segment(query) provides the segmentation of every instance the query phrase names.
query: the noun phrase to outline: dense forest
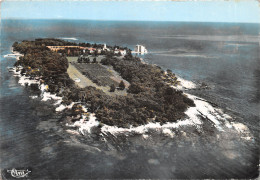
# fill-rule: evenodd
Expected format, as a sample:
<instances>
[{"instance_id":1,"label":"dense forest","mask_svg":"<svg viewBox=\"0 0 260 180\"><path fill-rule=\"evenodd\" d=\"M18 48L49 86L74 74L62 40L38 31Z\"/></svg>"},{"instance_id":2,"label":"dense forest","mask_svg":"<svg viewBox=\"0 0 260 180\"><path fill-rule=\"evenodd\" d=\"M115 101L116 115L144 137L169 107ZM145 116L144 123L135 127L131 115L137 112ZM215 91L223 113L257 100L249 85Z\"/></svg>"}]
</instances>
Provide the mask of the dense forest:
<instances>
[{"instance_id":1,"label":"dense forest","mask_svg":"<svg viewBox=\"0 0 260 180\"><path fill-rule=\"evenodd\" d=\"M161 122L159 123L173 122L181 118L185 117L185 110L190 106L194 106L194 102L186 97L183 92L170 87L170 85L177 83L177 79L169 69L166 74L160 67L153 65L145 64L137 57L133 57L129 49L127 49L127 54L122 58L118 58L109 53L105 57L100 63L107 66L112 66L114 70L118 72L122 77L130 83L126 96L111 96L94 87L88 86L85 88L80 88L74 84L67 74L68 62L64 53L63 54L50 51L46 46L80 45L79 44L69 42L57 39L37 39L34 41L23 41L20 43L15 42L13 45L14 50L25 54L14 64L23 66L22 74L32 77L40 77L42 83L48 85L49 91L63 97L63 104L69 104L72 102L81 101L81 103L87 107L90 112L94 112L101 123L123 127L136 126L150 122ZM78 106L74 106L71 113L73 116L82 114ZM87 47L101 46L96 44L80 43L81 46L89 46Z\"/></svg>"}]
</instances>

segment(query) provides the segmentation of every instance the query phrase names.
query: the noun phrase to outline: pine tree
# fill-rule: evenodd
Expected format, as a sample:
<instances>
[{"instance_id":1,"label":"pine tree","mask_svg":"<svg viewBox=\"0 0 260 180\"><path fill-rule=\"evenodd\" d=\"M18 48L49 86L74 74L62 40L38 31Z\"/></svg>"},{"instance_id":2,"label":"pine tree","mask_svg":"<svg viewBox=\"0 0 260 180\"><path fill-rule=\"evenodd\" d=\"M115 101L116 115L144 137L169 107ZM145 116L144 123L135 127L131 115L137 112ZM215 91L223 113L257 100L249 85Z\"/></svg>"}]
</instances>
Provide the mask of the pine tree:
<instances>
[{"instance_id":1,"label":"pine tree","mask_svg":"<svg viewBox=\"0 0 260 180\"><path fill-rule=\"evenodd\" d=\"M97 63L96 56L94 59L93 57L93 62L91 63Z\"/></svg>"},{"instance_id":2,"label":"pine tree","mask_svg":"<svg viewBox=\"0 0 260 180\"><path fill-rule=\"evenodd\" d=\"M110 87L110 92L114 92L116 88L114 84L113 83Z\"/></svg>"},{"instance_id":3,"label":"pine tree","mask_svg":"<svg viewBox=\"0 0 260 180\"><path fill-rule=\"evenodd\" d=\"M119 88L122 90L126 89L125 88L125 85L123 81L122 80L119 84Z\"/></svg>"}]
</instances>

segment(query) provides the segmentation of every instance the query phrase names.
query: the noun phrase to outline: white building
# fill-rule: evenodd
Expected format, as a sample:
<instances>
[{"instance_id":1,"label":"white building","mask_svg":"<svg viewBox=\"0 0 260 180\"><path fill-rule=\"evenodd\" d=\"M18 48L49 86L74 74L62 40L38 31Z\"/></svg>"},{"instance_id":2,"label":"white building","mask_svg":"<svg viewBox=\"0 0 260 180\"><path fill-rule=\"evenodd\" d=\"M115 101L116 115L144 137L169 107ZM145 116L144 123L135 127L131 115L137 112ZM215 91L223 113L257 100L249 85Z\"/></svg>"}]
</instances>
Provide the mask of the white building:
<instances>
[{"instance_id":1,"label":"white building","mask_svg":"<svg viewBox=\"0 0 260 180\"><path fill-rule=\"evenodd\" d=\"M126 55L126 50L120 50L121 55L124 56Z\"/></svg>"},{"instance_id":2,"label":"white building","mask_svg":"<svg viewBox=\"0 0 260 180\"><path fill-rule=\"evenodd\" d=\"M136 45L135 48L135 53L139 53L142 54L147 53L147 49L142 45Z\"/></svg>"},{"instance_id":3,"label":"white building","mask_svg":"<svg viewBox=\"0 0 260 180\"><path fill-rule=\"evenodd\" d=\"M126 54L126 50L115 49L114 52L114 54L122 53L120 54L123 56L127 55Z\"/></svg>"},{"instance_id":4,"label":"white building","mask_svg":"<svg viewBox=\"0 0 260 180\"><path fill-rule=\"evenodd\" d=\"M104 52L106 49L106 51L110 51L109 47L108 49L105 43L104 45L103 48Z\"/></svg>"},{"instance_id":5,"label":"white building","mask_svg":"<svg viewBox=\"0 0 260 180\"><path fill-rule=\"evenodd\" d=\"M97 53L100 54L102 50L103 49L97 49Z\"/></svg>"}]
</instances>

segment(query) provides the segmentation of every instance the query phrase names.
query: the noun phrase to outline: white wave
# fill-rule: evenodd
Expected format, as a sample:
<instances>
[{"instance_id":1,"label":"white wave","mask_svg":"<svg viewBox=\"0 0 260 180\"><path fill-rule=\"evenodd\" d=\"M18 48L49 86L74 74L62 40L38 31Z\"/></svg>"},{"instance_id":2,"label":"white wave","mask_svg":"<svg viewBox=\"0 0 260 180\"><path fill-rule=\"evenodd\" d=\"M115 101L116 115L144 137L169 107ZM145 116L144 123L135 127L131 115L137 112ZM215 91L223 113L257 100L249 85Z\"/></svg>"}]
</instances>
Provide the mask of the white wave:
<instances>
[{"instance_id":1,"label":"white wave","mask_svg":"<svg viewBox=\"0 0 260 180\"><path fill-rule=\"evenodd\" d=\"M221 109L215 108L209 103L205 100L189 94L184 93L186 96L194 101L196 107L189 107L185 113L189 118L172 123L169 122L165 124L161 125L158 123L150 123L136 127L125 128L121 128L116 126L102 125L101 132L105 134L109 132L114 135L121 134L133 133L140 134L145 134L151 132L157 132L173 138L175 136L174 129L187 126L192 126L199 130L203 129L201 126L203 122L200 120L200 116L209 119L219 131L224 131L224 127L227 127L229 129L233 129L240 133L242 138L246 140L251 140L252 138L251 134L247 126L241 123L231 122L231 123L227 120L232 120L232 117L224 113ZM58 111L62 111L67 108L71 109L74 104L74 102L67 106L61 104L63 98L53 94L47 92L48 86L40 84L39 80L30 79L24 76L21 76L20 72L22 68L20 67L14 69L14 75L20 77L19 84L25 86L26 82L29 86L34 83L40 85L41 95L42 101L52 100L56 102L52 105L60 105L54 110ZM93 129L98 127L100 123L96 118L94 113L90 113L89 117L84 116L78 121L73 124L67 126L77 127L79 128L79 132L84 135L93 133ZM194 88L197 86L195 84L189 81L179 78L180 81L183 88ZM87 113L87 108L84 106L82 106L83 111ZM31 96L31 98L37 98L37 96ZM142 137L147 138L147 135Z\"/></svg>"},{"instance_id":2,"label":"white wave","mask_svg":"<svg viewBox=\"0 0 260 180\"><path fill-rule=\"evenodd\" d=\"M58 38L60 39L71 40L75 40L73 41L79 40L77 38L73 37L61 37L63 38Z\"/></svg>"},{"instance_id":3,"label":"white wave","mask_svg":"<svg viewBox=\"0 0 260 180\"><path fill-rule=\"evenodd\" d=\"M65 105L62 104L55 109L56 112L60 112L67 108Z\"/></svg>"},{"instance_id":4,"label":"white wave","mask_svg":"<svg viewBox=\"0 0 260 180\"><path fill-rule=\"evenodd\" d=\"M19 77L21 77L21 70L18 70L17 72L16 68L13 72L13 75Z\"/></svg>"},{"instance_id":5,"label":"white wave","mask_svg":"<svg viewBox=\"0 0 260 180\"><path fill-rule=\"evenodd\" d=\"M60 104L55 110L56 112L60 112L66 109L71 109L75 103L73 102L69 105L65 106L65 105L60 103Z\"/></svg>"},{"instance_id":6,"label":"white wave","mask_svg":"<svg viewBox=\"0 0 260 180\"><path fill-rule=\"evenodd\" d=\"M201 122L198 118L196 119L191 119L181 120L175 123L167 123L163 125L160 125L160 123L149 123L145 125L142 125L137 127L123 128L115 126L103 125L101 129L101 132L105 134L110 133L114 135L122 133L128 133L143 134L148 133L151 131L156 131L164 134L171 137L174 137L175 133L171 130L182 126L197 126L201 124ZM78 121L71 125L67 124L67 126L75 127L79 127L79 130L81 134L86 135L87 133L91 133L93 128L95 128L100 124L98 120L95 117L93 113L91 113L89 117L84 116ZM187 115L191 115L193 111L189 110L188 109L187 114ZM144 136L145 139L148 136Z\"/></svg>"},{"instance_id":7,"label":"white wave","mask_svg":"<svg viewBox=\"0 0 260 180\"><path fill-rule=\"evenodd\" d=\"M82 106L82 108L83 112L87 112L87 108L84 106Z\"/></svg>"},{"instance_id":8,"label":"white wave","mask_svg":"<svg viewBox=\"0 0 260 180\"><path fill-rule=\"evenodd\" d=\"M249 130L248 127L241 123L236 123L232 122L233 127L238 131L243 133L244 132L248 131Z\"/></svg>"},{"instance_id":9,"label":"white wave","mask_svg":"<svg viewBox=\"0 0 260 180\"><path fill-rule=\"evenodd\" d=\"M155 54L159 56L163 56L178 57L193 57L208 58L212 58L216 59L217 57L205 55L197 54L182 53L180 54L163 54L157 53L159 54Z\"/></svg>"},{"instance_id":10,"label":"white wave","mask_svg":"<svg viewBox=\"0 0 260 180\"><path fill-rule=\"evenodd\" d=\"M42 93L46 90L47 90L47 87L49 87L43 84L40 85L40 91L41 89Z\"/></svg>"},{"instance_id":11,"label":"white wave","mask_svg":"<svg viewBox=\"0 0 260 180\"><path fill-rule=\"evenodd\" d=\"M168 129L166 128L162 130L162 133L172 138L176 135L175 134L172 130L171 132L171 129Z\"/></svg>"},{"instance_id":12,"label":"white wave","mask_svg":"<svg viewBox=\"0 0 260 180\"><path fill-rule=\"evenodd\" d=\"M230 46L235 46L239 47L244 46L249 46L251 44L243 43L244 44L236 43L226 43L223 45Z\"/></svg>"},{"instance_id":13,"label":"white wave","mask_svg":"<svg viewBox=\"0 0 260 180\"><path fill-rule=\"evenodd\" d=\"M233 41L244 42L250 43L254 42L258 43L259 41L259 36L247 35L228 35L224 36L218 35L176 35L172 36L160 36L156 38L176 39L181 39L192 40L209 41L216 41L235 42Z\"/></svg>"},{"instance_id":14,"label":"white wave","mask_svg":"<svg viewBox=\"0 0 260 180\"><path fill-rule=\"evenodd\" d=\"M20 66L18 67L14 67L14 69L12 71L14 76L20 77L18 81L19 84L23 86L28 85L30 86L32 84L38 84L39 86L40 82L38 80L34 79L30 79L30 77L27 77L23 75L21 75L21 70L24 69Z\"/></svg>"},{"instance_id":15,"label":"white wave","mask_svg":"<svg viewBox=\"0 0 260 180\"><path fill-rule=\"evenodd\" d=\"M150 137L148 136L150 135L144 134L141 136L145 139L148 139Z\"/></svg>"},{"instance_id":16,"label":"white wave","mask_svg":"<svg viewBox=\"0 0 260 180\"><path fill-rule=\"evenodd\" d=\"M20 77L18 81L19 84L23 86L27 85L30 86L32 84L38 84L40 91L41 89L41 94L40 96L42 101L54 100L55 101L53 105L55 106L60 105L62 101L62 97L60 97L55 94L51 94L50 92L46 92L48 88L48 86L44 84L40 84L40 80L32 79L23 75L21 75L21 71L22 67L15 67L13 71L13 75L16 76ZM30 98L34 99L38 97L39 96L30 96ZM60 110L61 108L61 107L57 109Z\"/></svg>"},{"instance_id":17,"label":"white wave","mask_svg":"<svg viewBox=\"0 0 260 180\"><path fill-rule=\"evenodd\" d=\"M59 101L63 98L55 95L56 94L52 94L49 92L43 92L41 96L42 97L42 101L52 100L56 100L56 103L54 103L54 106L57 102L57 101L61 102Z\"/></svg>"},{"instance_id":18,"label":"white wave","mask_svg":"<svg viewBox=\"0 0 260 180\"><path fill-rule=\"evenodd\" d=\"M195 107L196 109L189 115L192 119L199 120L198 118L197 118L199 114L207 118L214 123L214 124L217 129L222 131L224 129L220 126L221 124L219 120L224 120L223 116L220 114L218 112L215 108L203 99L197 97L189 94L184 94L188 96L188 98L193 99L194 103L195 103ZM195 116L197 117L194 117Z\"/></svg>"},{"instance_id":19,"label":"white wave","mask_svg":"<svg viewBox=\"0 0 260 180\"><path fill-rule=\"evenodd\" d=\"M71 104L66 107L70 109L71 109L75 103L73 101Z\"/></svg>"},{"instance_id":20,"label":"white wave","mask_svg":"<svg viewBox=\"0 0 260 180\"><path fill-rule=\"evenodd\" d=\"M62 102L62 97L56 101L53 105L60 105Z\"/></svg>"},{"instance_id":21,"label":"white wave","mask_svg":"<svg viewBox=\"0 0 260 180\"><path fill-rule=\"evenodd\" d=\"M44 84L42 84L40 85L41 95L41 99L42 97L41 101L46 101L50 100L54 101L53 105L57 107L56 108L55 111L58 112L65 110L67 108L69 108L69 106L66 106L62 104L63 98L59 96L58 96L55 94L49 93L51 92L45 92L48 90L48 86Z\"/></svg>"},{"instance_id":22,"label":"white wave","mask_svg":"<svg viewBox=\"0 0 260 180\"><path fill-rule=\"evenodd\" d=\"M57 101L52 105L57 105L61 104L62 100L62 97L60 97L55 94L49 93L51 92L46 92L47 88L48 90L48 85L42 84L40 85L40 89L42 93L41 92L42 101L46 101L51 100Z\"/></svg>"},{"instance_id":23,"label":"white wave","mask_svg":"<svg viewBox=\"0 0 260 180\"><path fill-rule=\"evenodd\" d=\"M191 89L195 89L197 87L195 83L191 81L186 80L176 75L177 79L178 82L180 82L176 85L171 85L172 88L180 90ZM167 75L167 71L163 72Z\"/></svg>"},{"instance_id":24,"label":"white wave","mask_svg":"<svg viewBox=\"0 0 260 180\"><path fill-rule=\"evenodd\" d=\"M184 94L194 101L196 107L189 107L186 111L187 118L183 120L179 120L176 122L169 122L165 124L161 125L157 122L158 123L149 123L145 125L141 125L136 127L131 126L130 128L123 128L115 126L112 126L104 124L101 128L101 133L105 134L109 133L115 136L119 134L127 135L130 133L138 134L142 135L145 140L149 137L148 133L154 133L154 132L163 134L174 139L175 135L175 130L184 127L191 126L195 128L200 131L203 131L202 127L203 123L200 118L201 116L211 121L215 128L220 131L224 131L230 129L237 131L241 134L241 138L248 140L252 137L248 128L244 125L240 123L233 123L235 122L230 123L228 120L233 119L229 115L225 114L221 109L215 108L203 99L197 97L189 94ZM67 126L78 127L79 132L84 135L91 134L95 128L97 128L101 123L96 119L95 114L91 113L89 117L84 116L78 121L71 125L67 124ZM184 137L185 136L186 132L183 132Z\"/></svg>"},{"instance_id":25,"label":"white wave","mask_svg":"<svg viewBox=\"0 0 260 180\"><path fill-rule=\"evenodd\" d=\"M32 99L35 99L39 97L37 96L28 96Z\"/></svg>"},{"instance_id":26,"label":"white wave","mask_svg":"<svg viewBox=\"0 0 260 180\"><path fill-rule=\"evenodd\" d=\"M248 127L245 125L241 123L237 122L233 122L231 123L233 127L234 127L237 132L241 134L241 138L246 140L250 140L254 138L251 136L251 133Z\"/></svg>"},{"instance_id":27,"label":"white wave","mask_svg":"<svg viewBox=\"0 0 260 180\"><path fill-rule=\"evenodd\" d=\"M71 130L70 129L66 130L68 133L76 135L79 135L79 132L75 130Z\"/></svg>"},{"instance_id":28,"label":"white wave","mask_svg":"<svg viewBox=\"0 0 260 180\"><path fill-rule=\"evenodd\" d=\"M24 55L17 52L15 52L17 53L7 54L2 57L7 58L18 58L22 56L24 56Z\"/></svg>"},{"instance_id":29,"label":"white wave","mask_svg":"<svg viewBox=\"0 0 260 180\"><path fill-rule=\"evenodd\" d=\"M177 77L177 79L180 83L180 84L176 86L172 86L172 87L180 90L189 89L195 89L196 88L196 84L191 81L186 80L180 77Z\"/></svg>"},{"instance_id":30,"label":"white wave","mask_svg":"<svg viewBox=\"0 0 260 180\"><path fill-rule=\"evenodd\" d=\"M172 138L175 134L171 131L180 127L188 126L192 126L196 128L197 129L201 129L202 121L201 121L199 116L201 115L205 117L206 117L212 121L217 129L222 131L223 130L220 126L221 123L212 114L218 115L212 106L204 101L198 99L194 96L186 94L189 98L193 99L196 106L196 107L189 107L185 113L188 117L188 118L184 120L180 120L174 123L169 123L171 122L165 123L167 124L160 125L160 123L150 123L136 127L126 128L120 128L115 126L111 126L105 125L100 130L104 133L108 132L112 134L125 133L129 132L133 132L137 134L141 134L150 132L152 130L161 131L162 134L170 135Z\"/></svg>"},{"instance_id":31,"label":"white wave","mask_svg":"<svg viewBox=\"0 0 260 180\"><path fill-rule=\"evenodd\" d=\"M95 115L92 112L88 118L87 117L83 115L83 116L80 120L75 122L75 123L71 125L67 124L66 125L70 127L78 127L79 129L79 131L82 135L91 134L93 129L94 128L98 127L99 123L100 124L96 119ZM89 119L88 120L88 121L85 120Z\"/></svg>"},{"instance_id":32,"label":"white wave","mask_svg":"<svg viewBox=\"0 0 260 180\"><path fill-rule=\"evenodd\" d=\"M30 79L28 78L30 77L22 76L21 76L18 82L20 84L23 86L27 85L26 84L30 86L32 84L39 84L39 81L38 80Z\"/></svg>"},{"instance_id":33,"label":"white wave","mask_svg":"<svg viewBox=\"0 0 260 180\"><path fill-rule=\"evenodd\" d=\"M154 51L150 51L149 53L158 54L171 54L169 53L173 54L188 53L197 53L197 51L183 48L176 48L172 49L166 50L161 50L157 51L159 50Z\"/></svg>"}]
</instances>

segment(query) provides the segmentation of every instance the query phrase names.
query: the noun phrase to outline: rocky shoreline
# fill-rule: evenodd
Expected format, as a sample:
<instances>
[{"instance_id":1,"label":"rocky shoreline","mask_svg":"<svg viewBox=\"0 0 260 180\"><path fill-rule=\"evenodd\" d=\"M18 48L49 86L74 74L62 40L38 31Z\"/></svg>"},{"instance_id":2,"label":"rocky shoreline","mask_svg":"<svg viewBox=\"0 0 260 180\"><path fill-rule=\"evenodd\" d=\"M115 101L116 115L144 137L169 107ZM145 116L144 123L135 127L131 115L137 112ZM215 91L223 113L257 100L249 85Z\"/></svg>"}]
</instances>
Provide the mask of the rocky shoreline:
<instances>
[{"instance_id":1,"label":"rocky shoreline","mask_svg":"<svg viewBox=\"0 0 260 180\"><path fill-rule=\"evenodd\" d=\"M64 122L67 127L78 130L71 130L70 133L79 133L83 135L89 135L94 133L105 134L109 133L114 135L125 134L123 135L137 134L141 135L145 138L151 133L157 132L173 138L175 137L177 132L185 132L179 129L184 129L191 127L199 133L201 133L207 129L211 129L211 130L236 132L240 134L242 139L251 141L252 137L248 128L244 125L240 123L232 122L232 117L222 112L222 110L212 106L211 104L204 99L185 93L182 94L194 102L195 106L187 108L185 112L186 118L176 120L176 122L168 122L164 123L156 122L149 122L143 125L131 126L127 128L114 125L105 124L97 120L95 113L90 111L82 102L72 102L69 104L63 104L63 97L59 96L49 91L46 85L42 81L41 77L28 77L22 74L23 67L17 65L14 70L14 75L20 77L18 83L24 86L30 86L37 84L39 87L40 92L38 96L31 96L31 98L51 103L55 108L56 113L60 113L66 119ZM172 86L173 89L189 89L196 88L196 84L179 78L180 82L176 86ZM81 113L74 113L79 111ZM205 130L205 123L207 125Z\"/></svg>"}]
</instances>

